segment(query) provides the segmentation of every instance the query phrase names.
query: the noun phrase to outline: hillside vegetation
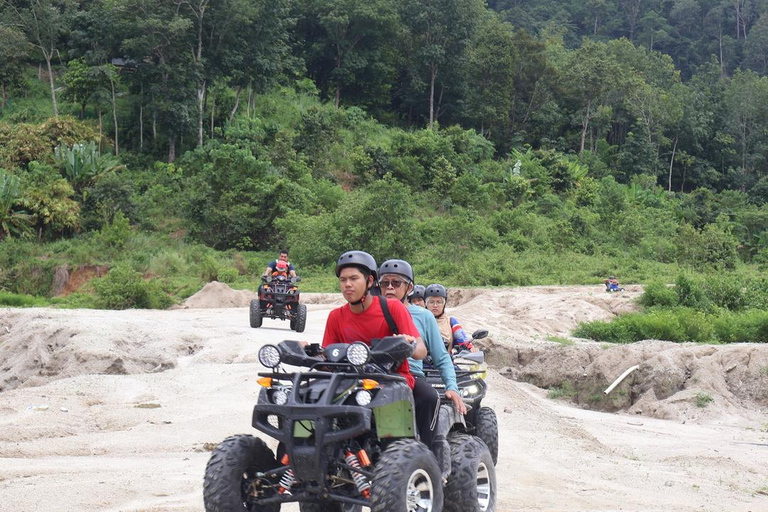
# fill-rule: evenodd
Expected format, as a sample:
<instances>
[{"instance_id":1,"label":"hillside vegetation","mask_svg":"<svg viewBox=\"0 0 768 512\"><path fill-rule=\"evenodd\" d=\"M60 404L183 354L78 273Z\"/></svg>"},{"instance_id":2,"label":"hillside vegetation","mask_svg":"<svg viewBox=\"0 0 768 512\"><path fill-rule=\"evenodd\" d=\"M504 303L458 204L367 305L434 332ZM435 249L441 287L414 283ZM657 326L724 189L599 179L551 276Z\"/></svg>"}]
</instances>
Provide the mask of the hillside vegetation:
<instances>
[{"instance_id":1,"label":"hillside vegetation","mask_svg":"<svg viewBox=\"0 0 768 512\"><path fill-rule=\"evenodd\" d=\"M588 15L565 3L548 15L528 4L468 0L343 2L319 0L200 0L188 2L0 0L0 260L0 302L16 305L49 303L77 307L165 307L190 295L210 279L249 288L279 247L287 247L308 291L333 291L332 265L342 250L367 249L379 260L397 256L414 262L418 281L464 286L598 283L614 274L624 283L670 282L712 272L748 287L768 264L768 183L764 134L768 126L768 80L753 42L761 34L763 6L752 3L733 37L729 7L722 5L721 41L729 51L713 54L712 34L684 26L687 18L664 3L655 13L667 21L666 37L647 38L646 18L636 22L595 3ZM669 41L694 45L683 52ZM85 285L66 288L78 276Z\"/></svg>"}]
</instances>

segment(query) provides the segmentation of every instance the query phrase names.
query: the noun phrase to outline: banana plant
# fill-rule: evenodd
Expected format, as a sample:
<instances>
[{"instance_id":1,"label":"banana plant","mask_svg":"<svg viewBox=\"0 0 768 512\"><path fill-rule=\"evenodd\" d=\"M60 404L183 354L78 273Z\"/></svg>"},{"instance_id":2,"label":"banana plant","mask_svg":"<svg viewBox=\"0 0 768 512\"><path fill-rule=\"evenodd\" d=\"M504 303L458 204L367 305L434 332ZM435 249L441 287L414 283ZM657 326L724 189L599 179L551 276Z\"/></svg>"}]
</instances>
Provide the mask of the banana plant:
<instances>
[{"instance_id":1,"label":"banana plant","mask_svg":"<svg viewBox=\"0 0 768 512\"><path fill-rule=\"evenodd\" d=\"M6 173L0 170L0 240L6 237L20 236L28 232L31 228L30 216L24 212L13 210L20 197L20 181L18 177Z\"/></svg>"},{"instance_id":2,"label":"banana plant","mask_svg":"<svg viewBox=\"0 0 768 512\"><path fill-rule=\"evenodd\" d=\"M55 148L55 160L62 166L65 176L77 193L82 194L83 190L97 181L107 173L116 171L125 167L119 163L118 159L114 155L100 153L95 142L76 144L70 147L63 143Z\"/></svg>"}]
</instances>

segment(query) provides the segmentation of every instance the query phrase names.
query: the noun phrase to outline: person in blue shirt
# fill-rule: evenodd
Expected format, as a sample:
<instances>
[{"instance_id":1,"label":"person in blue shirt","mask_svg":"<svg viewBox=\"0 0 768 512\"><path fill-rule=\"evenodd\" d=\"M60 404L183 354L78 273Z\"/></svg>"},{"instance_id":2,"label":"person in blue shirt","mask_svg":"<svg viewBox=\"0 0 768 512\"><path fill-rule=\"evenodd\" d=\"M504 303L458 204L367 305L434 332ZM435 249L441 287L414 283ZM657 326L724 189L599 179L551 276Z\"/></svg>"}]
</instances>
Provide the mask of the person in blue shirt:
<instances>
[{"instance_id":1,"label":"person in blue shirt","mask_svg":"<svg viewBox=\"0 0 768 512\"><path fill-rule=\"evenodd\" d=\"M433 363L438 369L445 386L445 397L450 399L460 414L466 414L466 407L459 394L454 366L441 337L436 320L430 311L424 308L410 304L408 309L425 345ZM379 285L382 295L389 299L394 299L406 303L407 296L413 290L413 269L407 261L392 259L384 262L379 268ZM418 387L421 404L416 403L416 415L430 415L431 430L425 435L419 430L423 441L431 448L439 409L439 395L427 382L424 374L422 361L409 358L409 364L416 381L414 392L415 401Z\"/></svg>"}]
</instances>

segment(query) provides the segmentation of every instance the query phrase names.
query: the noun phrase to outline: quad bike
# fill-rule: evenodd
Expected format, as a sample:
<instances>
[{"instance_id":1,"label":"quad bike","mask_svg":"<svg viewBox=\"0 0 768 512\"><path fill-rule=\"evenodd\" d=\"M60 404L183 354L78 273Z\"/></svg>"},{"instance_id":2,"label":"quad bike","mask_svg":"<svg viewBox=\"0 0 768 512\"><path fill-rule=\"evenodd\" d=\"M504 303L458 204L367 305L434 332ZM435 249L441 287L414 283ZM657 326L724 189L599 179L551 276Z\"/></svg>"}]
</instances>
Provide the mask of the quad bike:
<instances>
[{"instance_id":1,"label":"quad bike","mask_svg":"<svg viewBox=\"0 0 768 512\"><path fill-rule=\"evenodd\" d=\"M298 277L291 278L282 275L276 276L261 276L262 284L258 289L258 298L250 301L250 327L255 328L261 327L263 318L290 320L290 328L296 332L301 333L305 330L307 312L306 305L299 303L300 294L296 284L302 279Z\"/></svg>"},{"instance_id":2,"label":"quad bike","mask_svg":"<svg viewBox=\"0 0 768 512\"><path fill-rule=\"evenodd\" d=\"M460 428L466 433L480 438L487 446L490 452L494 466L497 462L499 445L498 434L498 421L494 410L481 404L487 392L487 385L485 381L487 374L487 368L482 351L472 352L464 350L451 355L456 373L459 394L462 398L467 408L463 429L458 424L454 424L453 428ZM438 391L443 405L451 402L445 398L445 387L438 369L426 363L423 370L428 382ZM473 340L485 338L489 332L485 330L477 330L472 335Z\"/></svg>"},{"instance_id":3,"label":"quad bike","mask_svg":"<svg viewBox=\"0 0 768 512\"><path fill-rule=\"evenodd\" d=\"M495 468L488 449L480 439L454 431L453 423L464 419L450 406L442 405L438 423L442 430L435 445L438 457L419 441L414 418L413 394L404 377L392 373L413 350L404 337L393 336L372 341L370 349L365 343L334 344L322 349L316 345L303 346L297 341L284 341L277 345L265 345L259 352L260 363L273 371L259 374L262 387L252 418L253 427L278 441L276 454L262 439L248 435L231 436L216 447L206 467L203 493L206 512L242 511L278 512L284 503L298 502L301 512L358 512L367 507L373 512L491 512L495 509L496 491ZM288 372L282 369L282 364L306 368L300 372Z\"/></svg>"},{"instance_id":4,"label":"quad bike","mask_svg":"<svg viewBox=\"0 0 768 512\"><path fill-rule=\"evenodd\" d=\"M608 279L604 280L604 284L606 288L606 292L621 292L625 290L625 288L621 287L620 287L618 282L614 280L606 280Z\"/></svg>"}]
</instances>

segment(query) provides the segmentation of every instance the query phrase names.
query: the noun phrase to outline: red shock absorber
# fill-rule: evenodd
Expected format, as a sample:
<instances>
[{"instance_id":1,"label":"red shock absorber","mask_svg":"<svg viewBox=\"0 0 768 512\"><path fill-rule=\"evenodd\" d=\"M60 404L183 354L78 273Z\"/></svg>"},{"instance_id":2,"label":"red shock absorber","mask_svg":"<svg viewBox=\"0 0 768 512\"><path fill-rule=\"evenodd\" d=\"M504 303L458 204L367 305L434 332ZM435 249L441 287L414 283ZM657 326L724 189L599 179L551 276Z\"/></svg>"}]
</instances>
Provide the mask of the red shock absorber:
<instances>
[{"instance_id":1,"label":"red shock absorber","mask_svg":"<svg viewBox=\"0 0 768 512\"><path fill-rule=\"evenodd\" d=\"M295 480L294 472L292 468L289 468L282 476L278 490L279 493L282 494L289 492ZM289 458L286 453L281 459L281 463L285 466L289 464Z\"/></svg>"},{"instance_id":2,"label":"red shock absorber","mask_svg":"<svg viewBox=\"0 0 768 512\"><path fill-rule=\"evenodd\" d=\"M364 475L357 471L351 471L353 479L360 493L366 498L370 498L371 494L371 486ZM361 469L360 463L357 456L348 449L345 456L346 463L351 467L357 469Z\"/></svg>"}]
</instances>

